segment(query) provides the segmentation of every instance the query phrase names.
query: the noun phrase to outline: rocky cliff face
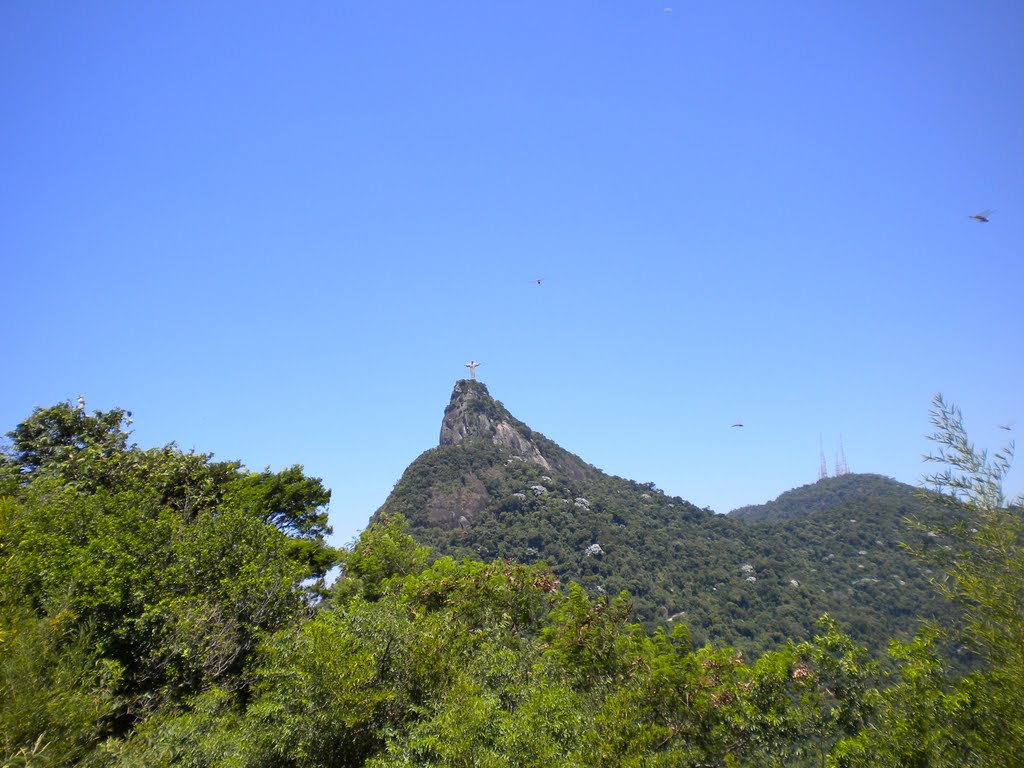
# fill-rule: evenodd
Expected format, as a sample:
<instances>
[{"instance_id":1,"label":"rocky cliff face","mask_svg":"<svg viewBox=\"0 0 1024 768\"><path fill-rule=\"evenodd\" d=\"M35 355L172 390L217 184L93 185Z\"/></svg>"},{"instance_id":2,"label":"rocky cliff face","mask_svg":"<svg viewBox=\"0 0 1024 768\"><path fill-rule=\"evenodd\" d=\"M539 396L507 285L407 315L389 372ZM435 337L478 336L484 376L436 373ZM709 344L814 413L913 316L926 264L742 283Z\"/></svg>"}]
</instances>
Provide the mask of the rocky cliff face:
<instances>
[{"instance_id":1,"label":"rocky cliff face","mask_svg":"<svg viewBox=\"0 0 1024 768\"><path fill-rule=\"evenodd\" d=\"M508 450L512 456L537 464L547 470L559 471L574 479L594 478L600 475L599 471L540 435L512 416L501 403L491 397L485 385L479 381L464 379L457 382L443 416L439 442L440 446L459 445L466 441L477 439L488 441Z\"/></svg>"},{"instance_id":2,"label":"rocky cliff face","mask_svg":"<svg viewBox=\"0 0 1024 768\"><path fill-rule=\"evenodd\" d=\"M478 381L465 379L456 382L449 403L444 412L440 433L440 446L457 445L468 439L478 438L491 439L496 429L497 424L507 420L511 416L490 395L485 385Z\"/></svg>"},{"instance_id":3,"label":"rocky cliff face","mask_svg":"<svg viewBox=\"0 0 1024 768\"><path fill-rule=\"evenodd\" d=\"M391 513L407 516L415 528L439 531L469 530L488 509L507 502L510 493L537 493L530 488L541 482L566 484L604 478L603 473L518 420L498 401L492 398L484 384L475 380L458 380L443 415L438 446L425 452L412 463L374 518Z\"/></svg>"}]
</instances>

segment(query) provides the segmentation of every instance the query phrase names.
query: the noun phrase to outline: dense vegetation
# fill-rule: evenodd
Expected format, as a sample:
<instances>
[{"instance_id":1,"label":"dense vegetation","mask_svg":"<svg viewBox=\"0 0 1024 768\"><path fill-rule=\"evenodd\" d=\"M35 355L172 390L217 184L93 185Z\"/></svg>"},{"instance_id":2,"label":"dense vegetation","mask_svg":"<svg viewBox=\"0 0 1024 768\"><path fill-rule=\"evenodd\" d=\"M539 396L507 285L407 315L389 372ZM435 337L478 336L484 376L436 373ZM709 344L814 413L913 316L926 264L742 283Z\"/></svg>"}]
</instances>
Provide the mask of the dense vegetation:
<instances>
[{"instance_id":1,"label":"dense vegetation","mask_svg":"<svg viewBox=\"0 0 1024 768\"><path fill-rule=\"evenodd\" d=\"M895 669L883 673L832 619L823 619L812 640L785 642L753 659L728 646L695 644L682 621L650 632L632 622L631 599L561 583L547 566L496 560L433 558L400 516L377 520L348 551L325 546L327 492L299 469L257 472L171 447L147 451L128 444L123 411L88 414L67 404L37 411L14 430L0 465L0 765L205 766L904 766L1015 766L1024 742L1024 522L1000 497L1007 454L990 463L965 442L956 410L936 401L936 438L945 471L932 476L937 488L961 499L962 518L936 532L947 544L918 554L946 574L943 597L963 607L962 621L944 632L982 660L976 671L956 678L934 648L940 627L926 627L910 642L891 646ZM343 574L331 588L323 586L324 571L337 561Z\"/></svg>"}]
</instances>

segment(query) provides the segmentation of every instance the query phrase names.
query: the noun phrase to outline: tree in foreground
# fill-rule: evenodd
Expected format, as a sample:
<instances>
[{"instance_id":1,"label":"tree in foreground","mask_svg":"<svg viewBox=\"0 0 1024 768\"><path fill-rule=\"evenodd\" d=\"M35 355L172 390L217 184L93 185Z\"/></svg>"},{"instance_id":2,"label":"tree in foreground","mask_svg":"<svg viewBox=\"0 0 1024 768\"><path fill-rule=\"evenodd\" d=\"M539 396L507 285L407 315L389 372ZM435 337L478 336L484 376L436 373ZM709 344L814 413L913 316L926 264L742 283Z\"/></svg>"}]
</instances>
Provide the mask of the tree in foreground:
<instances>
[{"instance_id":1,"label":"tree in foreground","mask_svg":"<svg viewBox=\"0 0 1024 768\"><path fill-rule=\"evenodd\" d=\"M335 559L325 542L327 490L296 467L279 472L249 472L236 462L216 462L208 455L182 452L172 445L146 451L128 443L128 412L118 410L89 414L66 403L36 411L8 435L12 441L0 457L0 722L3 726L4 761L31 754L33 765L70 764L73 748L83 751L100 740L125 735L161 708L182 706L193 697L218 688L241 696L251 683L250 661L263 638L305 615L323 592L316 586Z\"/></svg>"},{"instance_id":2,"label":"tree in foreground","mask_svg":"<svg viewBox=\"0 0 1024 768\"><path fill-rule=\"evenodd\" d=\"M910 644L893 643L891 654L903 664L895 684L880 694L877 723L837 747L832 764L839 766L1020 766L1024 749L1024 521L1021 498L1008 505L1002 486L1013 460L1013 442L990 456L970 441L959 409L936 394L930 415L935 431L929 438L937 448L924 458L942 467L924 478L925 483L950 499L950 524L931 532L943 545L919 553L944 574L935 587L961 607L963 619L956 627L928 627ZM936 648L937 638L969 650L980 660L976 670L956 680Z\"/></svg>"}]
</instances>

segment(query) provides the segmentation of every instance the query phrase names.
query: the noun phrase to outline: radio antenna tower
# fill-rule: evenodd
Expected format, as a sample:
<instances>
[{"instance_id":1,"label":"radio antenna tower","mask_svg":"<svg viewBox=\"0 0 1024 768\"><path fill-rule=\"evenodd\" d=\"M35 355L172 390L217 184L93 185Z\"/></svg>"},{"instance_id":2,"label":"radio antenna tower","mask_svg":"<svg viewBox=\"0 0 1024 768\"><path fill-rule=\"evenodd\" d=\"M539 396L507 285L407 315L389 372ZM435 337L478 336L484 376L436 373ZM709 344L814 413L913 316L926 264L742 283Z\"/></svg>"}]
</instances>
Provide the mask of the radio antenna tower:
<instances>
[{"instance_id":1,"label":"radio antenna tower","mask_svg":"<svg viewBox=\"0 0 1024 768\"><path fill-rule=\"evenodd\" d=\"M820 463L819 472L819 481L828 477L828 470L823 447L823 442L821 437L819 434Z\"/></svg>"},{"instance_id":2,"label":"radio antenna tower","mask_svg":"<svg viewBox=\"0 0 1024 768\"><path fill-rule=\"evenodd\" d=\"M843 475L849 474L849 469L845 453L842 435L840 435L840 441L839 450L837 455L835 473L837 477Z\"/></svg>"}]
</instances>

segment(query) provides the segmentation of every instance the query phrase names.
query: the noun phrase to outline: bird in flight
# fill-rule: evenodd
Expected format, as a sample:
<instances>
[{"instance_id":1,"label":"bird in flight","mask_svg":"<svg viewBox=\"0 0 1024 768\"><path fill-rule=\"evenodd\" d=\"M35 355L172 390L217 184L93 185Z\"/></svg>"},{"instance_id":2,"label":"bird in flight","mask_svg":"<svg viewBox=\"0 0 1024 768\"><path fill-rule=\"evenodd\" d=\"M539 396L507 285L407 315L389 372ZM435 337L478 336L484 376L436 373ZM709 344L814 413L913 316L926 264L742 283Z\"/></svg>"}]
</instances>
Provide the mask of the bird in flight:
<instances>
[{"instance_id":1,"label":"bird in flight","mask_svg":"<svg viewBox=\"0 0 1024 768\"><path fill-rule=\"evenodd\" d=\"M1007 423L997 425L999 429L1007 431L1011 431L1014 424L1012 421Z\"/></svg>"},{"instance_id":2,"label":"bird in flight","mask_svg":"<svg viewBox=\"0 0 1024 768\"><path fill-rule=\"evenodd\" d=\"M530 280L529 282L534 283L538 285L542 284L542 283L545 278L540 277L542 278L535 278Z\"/></svg>"},{"instance_id":3,"label":"bird in flight","mask_svg":"<svg viewBox=\"0 0 1024 768\"><path fill-rule=\"evenodd\" d=\"M731 425L731 427L742 427L745 425L741 422L736 422Z\"/></svg>"},{"instance_id":4,"label":"bird in flight","mask_svg":"<svg viewBox=\"0 0 1024 768\"><path fill-rule=\"evenodd\" d=\"M968 216L968 218L979 223L989 223L990 217L995 211L991 209L987 209L976 214Z\"/></svg>"}]
</instances>

